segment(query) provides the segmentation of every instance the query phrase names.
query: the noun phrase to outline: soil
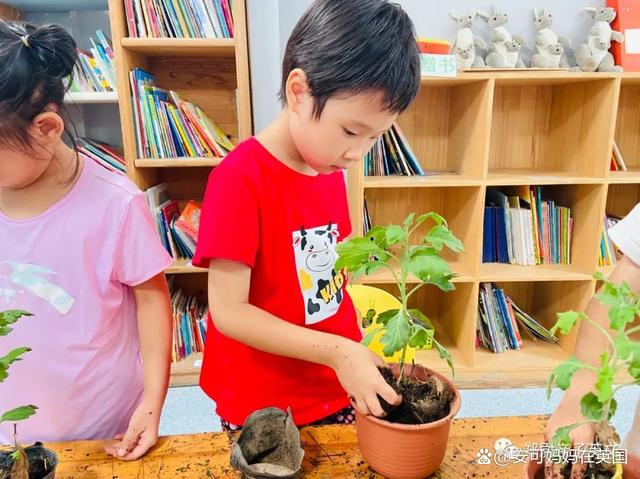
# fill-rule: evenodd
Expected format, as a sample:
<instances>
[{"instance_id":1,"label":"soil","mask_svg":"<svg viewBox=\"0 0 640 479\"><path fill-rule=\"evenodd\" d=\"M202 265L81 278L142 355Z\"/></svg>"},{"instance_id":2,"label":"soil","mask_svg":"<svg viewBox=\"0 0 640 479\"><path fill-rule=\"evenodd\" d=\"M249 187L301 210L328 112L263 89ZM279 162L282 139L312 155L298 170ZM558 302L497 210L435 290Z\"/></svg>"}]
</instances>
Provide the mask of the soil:
<instances>
[{"instance_id":1,"label":"soil","mask_svg":"<svg viewBox=\"0 0 640 479\"><path fill-rule=\"evenodd\" d=\"M52 470L51 465L51 460L47 452L40 447L33 448L35 449L28 448L27 453L29 457L29 479L42 479L48 475ZM10 454L11 453L0 452L0 479L11 479L11 471L14 462Z\"/></svg>"},{"instance_id":2,"label":"soil","mask_svg":"<svg viewBox=\"0 0 640 479\"><path fill-rule=\"evenodd\" d=\"M574 477L571 476L572 471L571 464L566 464L555 468L550 463L548 466L549 473L545 471L545 475L537 475L535 479L578 479L574 473ZM610 471L602 471L598 465L593 464L589 464L583 477L578 475L581 479L610 479L613 477L614 473Z\"/></svg>"},{"instance_id":3,"label":"soil","mask_svg":"<svg viewBox=\"0 0 640 479\"><path fill-rule=\"evenodd\" d=\"M430 376L426 382L419 381L412 378L405 377L399 386L391 370L386 368L378 368L387 383L392 386L395 391L402 396L402 402L397 406L392 406L379 396L381 404L387 414L384 419L392 423L411 424L424 424L433 422L446 417L449 413L454 397L454 393L448 385L442 382L434 376Z\"/></svg>"}]
</instances>

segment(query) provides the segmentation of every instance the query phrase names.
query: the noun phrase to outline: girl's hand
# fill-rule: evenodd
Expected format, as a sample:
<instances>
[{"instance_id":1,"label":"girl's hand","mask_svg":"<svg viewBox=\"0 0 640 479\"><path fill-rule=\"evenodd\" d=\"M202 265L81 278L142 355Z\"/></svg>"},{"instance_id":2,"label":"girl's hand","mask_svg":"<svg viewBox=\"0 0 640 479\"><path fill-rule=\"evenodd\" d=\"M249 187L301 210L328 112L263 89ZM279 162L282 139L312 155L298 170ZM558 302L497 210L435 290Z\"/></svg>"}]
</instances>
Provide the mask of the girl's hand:
<instances>
[{"instance_id":1,"label":"girl's hand","mask_svg":"<svg viewBox=\"0 0 640 479\"><path fill-rule=\"evenodd\" d=\"M401 398L385 380L379 372L377 367L388 367L381 358L361 344L350 340L345 339L336 349L331 362L331 366L334 370L341 384L349 396L353 399L355 408L362 414L383 417L385 413L381 406L377 395L379 395L392 406L401 403Z\"/></svg>"},{"instance_id":2,"label":"girl's hand","mask_svg":"<svg viewBox=\"0 0 640 479\"><path fill-rule=\"evenodd\" d=\"M160 410L151 406L143 400L134 412L130 420L128 429L125 434L120 434L115 437L115 440L105 446L105 452L123 461L131 461L139 459L151 448L157 443L160 414Z\"/></svg>"}]
</instances>

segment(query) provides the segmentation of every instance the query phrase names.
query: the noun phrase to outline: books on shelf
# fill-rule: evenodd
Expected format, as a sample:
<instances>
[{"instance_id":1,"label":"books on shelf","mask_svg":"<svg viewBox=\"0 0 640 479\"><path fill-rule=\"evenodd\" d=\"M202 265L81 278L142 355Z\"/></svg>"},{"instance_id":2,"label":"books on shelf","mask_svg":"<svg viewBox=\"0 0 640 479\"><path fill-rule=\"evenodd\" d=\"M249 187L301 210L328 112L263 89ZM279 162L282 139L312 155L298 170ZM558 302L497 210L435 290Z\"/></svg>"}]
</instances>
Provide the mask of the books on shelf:
<instances>
[{"instance_id":1,"label":"books on shelf","mask_svg":"<svg viewBox=\"0 0 640 479\"><path fill-rule=\"evenodd\" d=\"M125 11L129 36L140 38L234 38L234 25L232 13L232 0L125 0Z\"/></svg>"},{"instance_id":2,"label":"books on shelf","mask_svg":"<svg viewBox=\"0 0 640 479\"><path fill-rule=\"evenodd\" d=\"M120 150L103 142L88 138L77 138L77 148L79 152L92 159L105 168L111 171L116 171L123 174L127 172L124 155Z\"/></svg>"},{"instance_id":3,"label":"books on shelf","mask_svg":"<svg viewBox=\"0 0 640 479\"><path fill-rule=\"evenodd\" d=\"M391 129L384 133L365 157L363 161L365 176L385 176L392 175L415 176L424 176L425 173L413 151L408 141L402 132L397 122Z\"/></svg>"},{"instance_id":4,"label":"books on shelf","mask_svg":"<svg viewBox=\"0 0 640 479\"><path fill-rule=\"evenodd\" d=\"M223 132L198 106L183 99L174 91L156 87L154 75L136 67L130 74L134 120L137 143L137 153L139 158L224 157L234 146Z\"/></svg>"},{"instance_id":5,"label":"books on shelf","mask_svg":"<svg viewBox=\"0 0 640 479\"><path fill-rule=\"evenodd\" d=\"M113 50L110 42L101 30L97 30L96 35L98 39L97 43L93 38L90 39L92 46L89 51L78 48L78 59L74 67L73 80L70 89L71 92L106 92L117 91L117 87L115 63Z\"/></svg>"},{"instance_id":6,"label":"books on shelf","mask_svg":"<svg viewBox=\"0 0 640 479\"><path fill-rule=\"evenodd\" d=\"M611 162L611 171L628 171L627 166L616 142L614 140Z\"/></svg>"},{"instance_id":7,"label":"books on shelf","mask_svg":"<svg viewBox=\"0 0 640 479\"><path fill-rule=\"evenodd\" d=\"M367 203L366 197L364 198L363 219L363 235L365 235L371 230L372 226Z\"/></svg>"},{"instance_id":8,"label":"books on shelf","mask_svg":"<svg viewBox=\"0 0 640 479\"><path fill-rule=\"evenodd\" d=\"M196 296L188 296L180 289L174 288L171 279L170 282L173 323L173 337L172 360L174 362L180 361L195 353L203 352L205 343L208 312L208 307L206 301Z\"/></svg>"},{"instance_id":9,"label":"books on shelf","mask_svg":"<svg viewBox=\"0 0 640 479\"><path fill-rule=\"evenodd\" d=\"M189 201L181 212L178 201L169 198L166 184L161 184L150 188L146 192L147 201L156 223L156 229L165 248L174 259L192 259L195 253L201 209L199 202Z\"/></svg>"},{"instance_id":10,"label":"books on shelf","mask_svg":"<svg viewBox=\"0 0 640 479\"><path fill-rule=\"evenodd\" d=\"M570 264L570 257L573 222L570 208L559 206L553 200L543 198L542 187L531 187L528 194L508 196L498 189L491 188L487 190L486 204L484 212L483 263L508 263L528 266L542 264Z\"/></svg>"},{"instance_id":11,"label":"books on shelf","mask_svg":"<svg viewBox=\"0 0 640 479\"><path fill-rule=\"evenodd\" d=\"M611 227L618 223L620 219L612 216L606 215L604 219L603 229L601 235L598 264L603 267L610 266L614 266L617 262L619 253L615 245L611 239L608 232Z\"/></svg>"},{"instance_id":12,"label":"books on shelf","mask_svg":"<svg viewBox=\"0 0 640 479\"><path fill-rule=\"evenodd\" d=\"M500 288L492 283L482 283L480 287L476 333L476 346L486 348L498 354L510 350L520 350L524 345L521 332L525 333L529 338L535 341L539 339L547 342L558 343L558 339L530 315L525 312Z\"/></svg>"}]
</instances>

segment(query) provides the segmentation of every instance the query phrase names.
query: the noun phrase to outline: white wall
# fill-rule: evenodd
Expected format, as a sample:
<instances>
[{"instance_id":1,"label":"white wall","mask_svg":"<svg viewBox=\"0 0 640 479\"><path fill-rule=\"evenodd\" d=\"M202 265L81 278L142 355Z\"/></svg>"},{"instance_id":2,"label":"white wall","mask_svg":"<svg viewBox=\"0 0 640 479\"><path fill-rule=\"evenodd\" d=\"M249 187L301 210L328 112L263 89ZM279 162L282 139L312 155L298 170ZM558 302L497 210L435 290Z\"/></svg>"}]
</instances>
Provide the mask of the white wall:
<instances>
[{"instance_id":1,"label":"white wall","mask_svg":"<svg viewBox=\"0 0 640 479\"><path fill-rule=\"evenodd\" d=\"M281 62L287 39L295 24L312 0L247 0L248 12L252 91L255 130L259 131L267 125L280 109L276 96L280 86ZM605 0L540 0L532 1L495 0L494 4L508 13L510 18L509 25L510 32L525 37L531 46L535 37L535 31L532 20L532 8L548 8L554 16L555 30L558 34L569 37L574 46L582 42L592 22L589 16L584 12L584 7L592 5L598 7L605 5ZM436 37L450 40L454 37L456 29L455 23L449 16L449 10L457 10L460 14L474 9L481 10L490 10L492 3L478 0L395 0L404 7L415 23L418 36L425 37ZM474 29L485 38L489 38L489 30L485 22L477 19Z\"/></svg>"}]
</instances>

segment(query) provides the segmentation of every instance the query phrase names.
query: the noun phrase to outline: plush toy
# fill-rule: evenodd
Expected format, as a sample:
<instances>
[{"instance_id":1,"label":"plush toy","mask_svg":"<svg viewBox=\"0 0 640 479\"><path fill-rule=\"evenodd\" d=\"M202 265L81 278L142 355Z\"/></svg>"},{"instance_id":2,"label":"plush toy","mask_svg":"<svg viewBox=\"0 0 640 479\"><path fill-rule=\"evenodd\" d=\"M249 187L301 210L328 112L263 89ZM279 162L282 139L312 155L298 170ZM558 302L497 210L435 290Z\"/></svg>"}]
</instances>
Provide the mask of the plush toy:
<instances>
[{"instance_id":1,"label":"plush toy","mask_svg":"<svg viewBox=\"0 0 640 479\"><path fill-rule=\"evenodd\" d=\"M532 57L531 66L535 68L555 68L560 67L567 68L570 66L565 55L565 48L570 47L570 40L564 37L559 36L551 29L552 23L552 14L545 9L542 10L534 9L534 24L537 30L537 34Z\"/></svg>"},{"instance_id":2,"label":"plush toy","mask_svg":"<svg viewBox=\"0 0 640 479\"><path fill-rule=\"evenodd\" d=\"M483 68L485 64L481 56L477 55L476 48L486 49L486 44L483 39L478 36L474 35L471 28L477 13L474 9L469 15L459 15L454 11L450 12L451 17L457 22L458 28L457 34L452 46L452 52L456 57L457 68L460 70L474 68Z\"/></svg>"},{"instance_id":3,"label":"plush toy","mask_svg":"<svg viewBox=\"0 0 640 479\"><path fill-rule=\"evenodd\" d=\"M526 67L519 55L522 45L517 39L517 37L513 37L515 38L505 44L506 52L504 53L500 53L492 51L487 55L486 62L487 66L494 68L524 68Z\"/></svg>"},{"instance_id":4,"label":"plush toy","mask_svg":"<svg viewBox=\"0 0 640 479\"><path fill-rule=\"evenodd\" d=\"M613 56L609 51L612 41L623 42L625 37L619 32L612 30L610 25L616 16L616 9L609 7L598 9L594 7L587 7L586 10L594 15L594 24L589 32L586 42L580 45L576 51L576 58L578 66L576 70L588 72L598 71L601 72L620 72L623 70L621 66L616 66Z\"/></svg>"},{"instance_id":5,"label":"plush toy","mask_svg":"<svg viewBox=\"0 0 640 479\"><path fill-rule=\"evenodd\" d=\"M499 11L494 5L490 14L480 11L477 14L486 21L491 29L491 43L489 48L489 52L485 60L487 66L495 68L510 68L517 67L521 68L525 66L519 56L520 49L525 43L524 39L520 37L511 35L505 26L508 21L508 15Z\"/></svg>"}]
</instances>

